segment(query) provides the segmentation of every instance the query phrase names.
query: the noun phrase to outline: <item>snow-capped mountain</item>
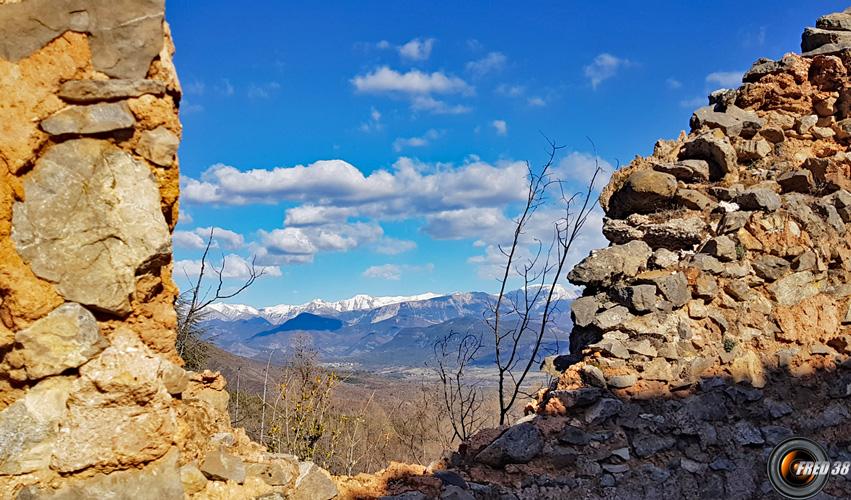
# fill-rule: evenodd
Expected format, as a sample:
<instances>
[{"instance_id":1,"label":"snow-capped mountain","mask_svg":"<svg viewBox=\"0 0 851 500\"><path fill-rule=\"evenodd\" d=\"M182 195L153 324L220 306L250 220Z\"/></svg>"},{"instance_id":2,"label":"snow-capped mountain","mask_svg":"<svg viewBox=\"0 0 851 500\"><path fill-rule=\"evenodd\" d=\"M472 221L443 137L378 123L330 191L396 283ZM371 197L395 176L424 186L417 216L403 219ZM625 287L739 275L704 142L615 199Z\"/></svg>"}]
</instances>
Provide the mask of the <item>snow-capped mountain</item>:
<instances>
[{"instance_id":1,"label":"snow-capped mountain","mask_svg":"<svg viewBox=\"0 0 851 500\"><path fill-rule=\"evenodd\" d=\"M214 303L209 306L207 319L214 320L236 321L260 317L264 319L273 325L279 325L304 312L320 315L336 315L341 313L374 309L394 304L422 301L432 299L441 296L433 292L410 296L393 296L375 297L363 294L359 294L347 299L330 302L318 299L299 305L282 304L258 309L247 305Z\"/></svg>"}]
</instances>

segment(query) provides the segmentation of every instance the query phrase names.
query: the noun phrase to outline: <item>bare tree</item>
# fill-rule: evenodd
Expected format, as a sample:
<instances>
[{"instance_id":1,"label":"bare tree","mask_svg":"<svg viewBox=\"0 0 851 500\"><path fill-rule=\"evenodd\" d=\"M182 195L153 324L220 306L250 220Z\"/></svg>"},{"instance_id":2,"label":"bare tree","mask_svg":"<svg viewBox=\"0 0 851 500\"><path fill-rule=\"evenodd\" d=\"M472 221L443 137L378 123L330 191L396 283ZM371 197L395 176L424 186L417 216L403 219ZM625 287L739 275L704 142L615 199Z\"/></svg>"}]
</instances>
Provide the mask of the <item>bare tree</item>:
<instances>
[{"instance_id":1,"label":"bare tree","mask_svg":"<svg viewBox=\"0 0 851 500\"><path fill-rule=\"evenodd\" d=\"M469 369L482 346L481 337L471 333L463 334L451 332L433 344L435 364L433 368L440 379L442 386L441 401L448 416L453 430L453 437L463 441L467 439L481 428L484 421L483 416L480 412L483 400L483 394L479 382L470 376Z\"/></svg>"},{"instance_id":2,"label":"bare tree","mask_svg":"<svg viewBox=\"0 0 851 500\"><path fill-rule=\"evenodd\" d=\"M532 367L539 363L544 340L552 320L554 297L556 286L561 278L568 254L597 202L593 195L594 184L601 170L595 150L595 169L584 191L571 195L565 194L565 183L552 175L551 171L558 153L563 147L547 139L549 146L547 160L538 173L527 163L527 188L524 206L514 221L514 231L510 246L506 248L500 245L499 249L506 260L501 270L500 289L484 321L493 340L495 360L498 373L499 424L503 426L510 411L523 391L523 385ZM535 238L537 249L528 258L521 255L527 244L524 238L532 218L539 208L551 202L547 192L558 188L557 203L564 213L553 222L553 237L547 245ZM519 277L521 286L518 294L509 294L509 282Z\"/></svg>"},{"instance_id":3,"label":"bare tree","mask_svg":"<svg viewBox=\"0 0 851 500\"><path fill-rule=\"evenodd\" d=\"M189 289L179 295L176 303L177 317L177 328L176 349L183 360L187 369L194 370L202 369L207 356L207 345L203 338L204 334L201 324L203 320L205 309L214 302L235 297L253 284L257 278L261 277L264 273L263 268L258 271L253 258L248 271L248 276L242 284L233 291L229 292L224 292L224 275L225 259L222 255L221 265L217 267L208 262L208 255L213 243L214 228L211 228L201 260L199 273L193 282L187 275L190 285ZM205 289L205 279L209 266L216 278L213 284Z\"/></svg>"}]
</instances>

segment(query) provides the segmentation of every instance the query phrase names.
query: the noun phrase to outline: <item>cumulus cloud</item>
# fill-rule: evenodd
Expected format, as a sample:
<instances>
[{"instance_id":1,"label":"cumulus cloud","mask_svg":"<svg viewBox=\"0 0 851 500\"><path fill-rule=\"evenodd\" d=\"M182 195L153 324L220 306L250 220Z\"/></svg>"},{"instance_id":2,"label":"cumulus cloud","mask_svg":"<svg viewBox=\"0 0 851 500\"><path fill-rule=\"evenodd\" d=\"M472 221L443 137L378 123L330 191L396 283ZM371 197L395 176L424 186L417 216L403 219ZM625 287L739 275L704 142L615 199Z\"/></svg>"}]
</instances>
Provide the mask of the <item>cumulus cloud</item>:
<instances>
[{"instance_id":1,"label":"cumulus cloud","mask_svg":"<svg viewBox=\"0 0 851 500\"><path fill-rule=\"evenodd\" d=\"M250 276L252 263L240 256L235 254L229 254L224 256L224 260L215 267L221 266L222 277L226 279L248 279ZM185 276L194 277L199 275L201 267L201 260L179 260L175 262L175 272L179 276ZM277 266L258 266L254 266L256 272L269 277L279 277L283 274Z\"/></svg>"},{"instance_id":2,"label":"cumulus cloud","mask_svg":"<svg viewBox=\"0 0 851 500\"><path fill-rule=\"evenodd\" d=\"M402 58L412 61L422 61L427 60L430 56L432 48L435 42L433 38L424 39L416 38L398 47L399 54Z\"/></svg>"},{"instance_id":3,"label":"cumulus cloud","mask_svg":"<svg viewBox=\"0 0 851 500\"><path fill-rule=\"evenodd\" d=\"M497 72L504 68L508 58L503 54L499 52L490 52L485 56L477 60L471 61L466 64L467 71L476 77L481 77L493 72Z\"/></svg>"},{"instance_id":4,"label":"cumulus cloud","mask_svg":"<svg viewBox=\"0 0 851 500\"><path fill-rule=\"evenodd\" d=\"M173 242L175 246L190 249L201 249L205 248L211 232L213 232L213 241L211 246L215 248L222 247L228 249L238 249L243 247L245 243L243 236L233 231L217 227L199 227L190 231L180 230L175 231L173 235Z\"/></svg>"},{"instance_id":5,"label":"cumulus cloud","mask_svg":"<svg viewBox=\"0 0 851 500\"><path fill-rule=\"evenodd\" d=\"M378 253L389 255L396 255L410 251L416 248L417 246L416 242L409 240L404 240L387 237L383 237L374 244L374 250Z\"/></svg>"},{"instance_id":6,"label":"cumulus cloud","mask_svg":"<svg viewBox=\"0 0 851 500\"><path fill-rule=\"evenodd\" d=\"M470 85L460 78L439 72L426 73L419 70L413 69L405 73L401 73L386 66L382 66L366 74L354 77L351 81L357 91L367 93L428 94L432 93L445 94L459 93L466 94L472 93L473 89Z\"/></svg>"},{"instance_id":7,"label":"cumulus cloud","mask_svg":"<svg viewBox=\"0 0 851 500\"><path fill-rule=\"evenodd\" d=\"M414 96L411 101L411 109L415 111L426 111L433 114L440 115L455 115L468 113L473 110L468 106L457 104L453 105L441 100L436 99L430 96Z\"/></svg>"},{"instance_id":8,"label":"cumulus cloud","mask_svg":"<svg viewBox=\"0 0 851 500\"><path fill-rule=\"evenodd\" d=\"M383 124L381 120L382 114L377 109L373 107L370 112L370 115L368 121L361 123L359 129L363 132L369 133L372 132L379 131L383 129Z\"/></svg>"},{"instance_id":9,"label":"cumulus cloud","mask_svg":"<svg viewBox=\"0 0 851 500\"><path fill-rule=\"evenodd\" d=\"M595 89L604 81L613 77L623 68L631 66L632 62L627 59L617 57L608 53L601 53L595 57L591 64L584 67L584 74L591 84L592 88Z\"/></svg>"},{"instance_id":10,"label":"cumulus cloud","mask_svg":"<svg viewBox=\"0 0 851 500\"><path fill-rule=\"evenodd\" d=\"M380 265L368 267L361 275L367 278L389 280L401 280L402 270L398 265L390 264L383 265Z\"/></svg>"},{"instance_id":11,"label":"cumulus cloud","mask_svg":"<svg viewBox=\"0 0 851 500\"><path fill-rule=\"evenodd\" d=\"M431 263L422 266L404 265L388 264L372 266L368 267L361 275L367 278L390 280L397 280L401 279L403 272L432 272L434 267Z\"/></svg>"},{"instance_id":12,"label":"cumulus cloud","mask_svg":"<svg viewBox=\"0 0 851 500\"><path fill-rule=\"evenodd\" d=\"M491 124L495 130L497 134L503 136L507 135L508 127L506 121L502 120L494 120Z\"/></svg>"},{"instance_id":13,"label":"cumulus cloud","mask_svg":"<svg viewBox=\"0 0 851 500\"><path fill-rule=\"evenodd\" d=\"M525 87L521 85L515 85L501 84L495 88L496 94L498 94L510 97L517 97L522 96L525 92Z\"/></svg>"},{"instance_id":14,"label":"cumulus cloud","mask_svg":"<svg viewBox=\"0 0 851 500\"><path fill-rule=\"evenodd\" d=\"M537 96L534 96L527 99L527 103L529 106L536 107L542 107L546 105L546 101L542 98Z\"/></svg>"},{"instance_id":15,"label":"cumulus cloud","mask_svg":"<svg viewBox=\"0 0 851 500\"><path fill-rule=\"evenodd\" d=\"M448 210L428 215L423 231L435 239L463 239L475 235L481 238L496 239L511 225L511 221L505 216L502 208L464 208L466 209Z\"/></svg>"},{"instance_id":16,"label":"cumulus cloud","mask_svg":"<svg viewBox=\"0 0 851 500\"><path fill-rule=\"evenodd\" d=\"M610 163L603 159L584 152L573 151L562 158L556 165L552 172L555 177L561 180L566 181L575 189L581 189L587 186L591 181L595 171L599 167L600 171L594 179L594 185L596 190L601 190L607 183L615 169Z\"/></svg>"},{"instance_id":17,"label":"cumulus cloud","mask_svg":"<svg viewBox=\"0 0 851 500\"><path fill-rule=\"evenodd\" d=\"M705 79L708 84L713 84L725 88L737 88L742 82L743 71L719 71L708 74Z\"/></svg>"},{"instance_id":18,"label":"cumulus cloud","mask_svg":"<svg viewBox=\"0 0 851 500\"><path fill-rule=\"evenodd\" d=\"M345 252L362 245L376 241L383 236L383 230L378 224L372 223L357 222L353 223L330 224L319 226L287 227L270 231L259 231L260 241L253 246L259 263L275 265L312 262L315 255L321 251L332 251Z\"/></svg>"},{"instance_id":19,"label":"cumulus cloud","mask_svg":"<svg viewBox=\"0 0 851 500\"><path fill-rule=\"evenodd\" d=\"M418 136L406 138L397 138L392 145L395 151L399 152L406 148L415 147L422 147L427 146L434 140L441 136L441 132L434 129L430 129L421 136Z\"/></svg>"}]
</instances>

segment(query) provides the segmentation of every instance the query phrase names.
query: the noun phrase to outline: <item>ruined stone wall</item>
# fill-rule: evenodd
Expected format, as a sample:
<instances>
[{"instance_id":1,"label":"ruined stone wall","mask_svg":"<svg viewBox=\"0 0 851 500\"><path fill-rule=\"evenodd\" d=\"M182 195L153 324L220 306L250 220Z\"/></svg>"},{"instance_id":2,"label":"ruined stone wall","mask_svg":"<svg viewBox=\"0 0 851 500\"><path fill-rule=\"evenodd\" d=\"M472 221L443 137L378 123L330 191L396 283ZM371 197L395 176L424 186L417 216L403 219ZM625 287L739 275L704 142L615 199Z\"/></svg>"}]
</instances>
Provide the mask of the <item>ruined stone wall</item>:
<instances>
[{"instance_id":1,"label":"ruined stone wall","mask_svg":"<svg viewBox=\"0 0 851 500\"><path fill-rule=\"evenodd\" d=\"M174 49L164 15L164 0L0 0L0 498L252 498L264 494L292 494L294 498L329 498L337 492L325 471L285 455L271 455L230 425L224 381L218 374L186 372L175 350L175 285L172 279L171 233L178 219L178 147L181 130L178 114L181 90L172 61Z\"/></svg>"},{"instance_id":2,"label":"ruined stone wall","mask_svg":"<svg viewBox=\"0 0 851 500\"><path fill-rule=\"evenodd\" d=\"M614 175L599 200L606 214L603 231L612 245L593 252L568 274L570 282L584 287L584 295L573 303L571 352L547 363L565 371L528 409L528 418L510 427L480 434L460 449L448 463L467 480L468 491L481 499L503 494L507 498L760 498L773 494L764 469L772 446L793 435L809 437L823 445L833 460L851 460L851 155L851 11L824 16L802 36L802 55L788 54L779 60L759 59L744 76L741 88L714 92L708 105L693 112L689 132L672 141L658 141L651 157L638 157ZM830 479L825 498L851 497L851 477Z\"/></svg>"}]
</instances>

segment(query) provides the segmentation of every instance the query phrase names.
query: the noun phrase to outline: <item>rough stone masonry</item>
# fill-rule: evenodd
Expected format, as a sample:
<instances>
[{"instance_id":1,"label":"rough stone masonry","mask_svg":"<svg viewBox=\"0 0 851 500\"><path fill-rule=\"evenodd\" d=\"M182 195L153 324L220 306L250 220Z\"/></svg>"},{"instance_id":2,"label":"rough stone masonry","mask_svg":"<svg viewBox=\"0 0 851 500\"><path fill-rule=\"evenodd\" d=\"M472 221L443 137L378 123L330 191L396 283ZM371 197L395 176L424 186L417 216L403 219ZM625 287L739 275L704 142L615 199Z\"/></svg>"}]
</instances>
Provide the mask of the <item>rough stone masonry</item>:
<instances>
[{"instance_id":1,"label":"rough stone masonry","mask_svg":"<svg viewBox=\"0 0 851 500\"><path fill-rule=\"evenodd\" d=\"M175 286L172 279L171 233L178 218L178 147L181 130L178 114L181 90L172 61L173 47L164 15L164 0L0 0L0 498L39 499L111 498L115 499L276 498L329 499L338 493L327 471L291 456L271 454L230 425L224 381L219 374L186 372L175 350Z\"/></svg>"},{"instance_id":2,"label":"rough stone masonry","mask_svg":"<svg viewBox=\"0 0 851 500\"><path fill-rule=\"evenodd\" d=\"M603 232L612 244L585 257L566 277L585 290L573 304L570 353L545 365L569 367L526 409L530 416L509 428L481 433L463 446L446 464L466 478L470 493L481 498L757 498L773 494L765 473L766 459L773 446L791 435L806 436L824 445L833 460L851 460L851 145L851 10L823 16L802 35L802 54L787 54L778 60L760 59L744 74L742 87L717 91L690 117L690 131L671 141L659 140L651 157L639 157L615 173L599 199L606 215ZM821 498L851 498L851 477L831 478Z\"/></svg>"}]
</instances>

